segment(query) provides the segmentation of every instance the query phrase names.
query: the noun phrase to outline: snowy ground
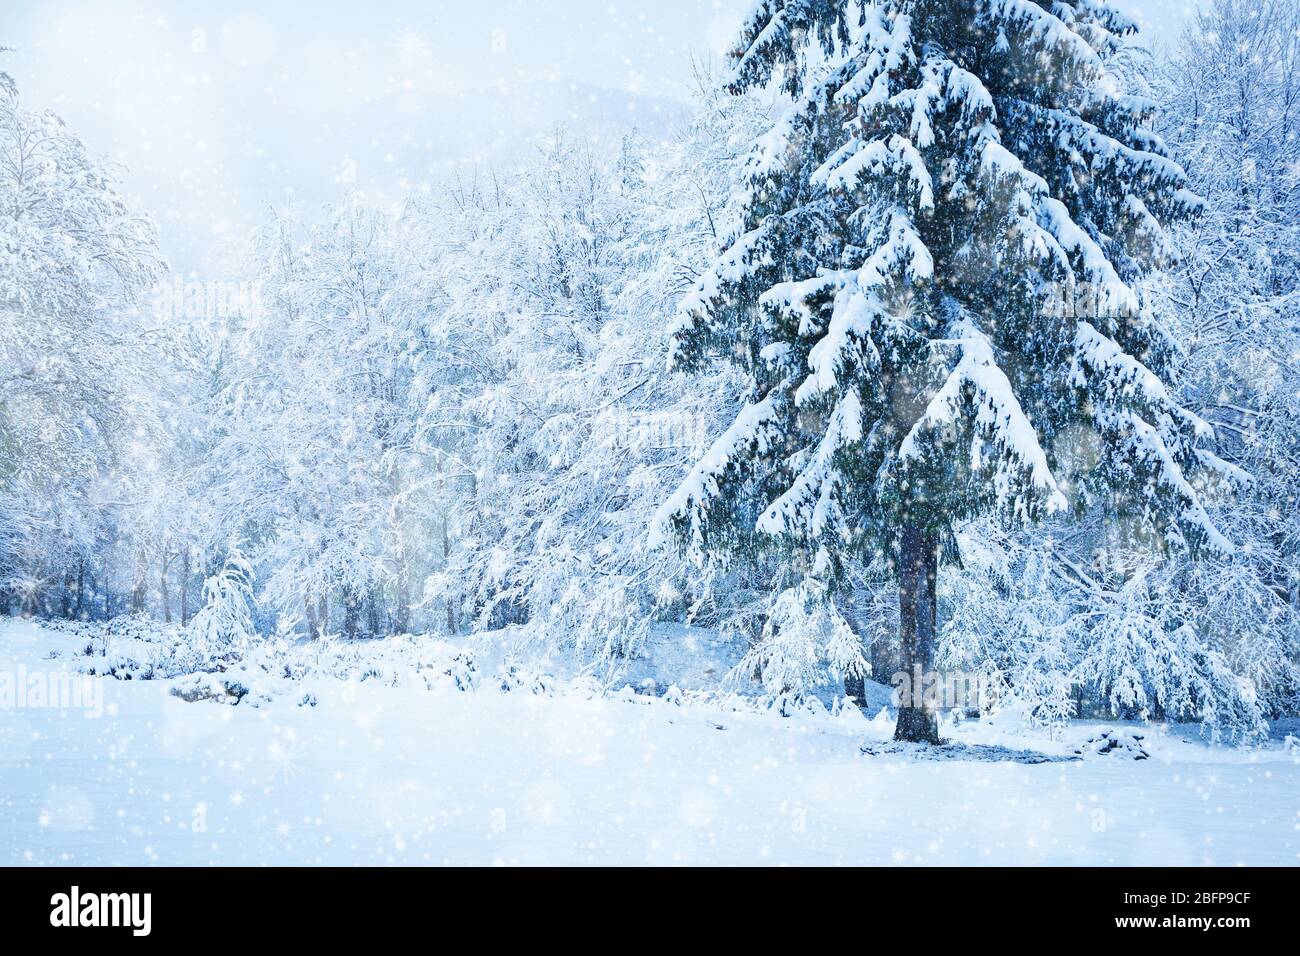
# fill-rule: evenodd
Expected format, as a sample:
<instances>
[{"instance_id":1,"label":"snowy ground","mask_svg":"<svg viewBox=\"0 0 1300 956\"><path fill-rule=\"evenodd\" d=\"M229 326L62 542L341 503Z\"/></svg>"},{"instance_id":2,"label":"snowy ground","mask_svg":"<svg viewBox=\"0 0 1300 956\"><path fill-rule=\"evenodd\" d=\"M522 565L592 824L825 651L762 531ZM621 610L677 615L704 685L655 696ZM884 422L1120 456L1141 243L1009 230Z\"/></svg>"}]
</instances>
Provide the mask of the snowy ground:
<instances>
[{"instance_id":1,"label":"snowy ground","mask_svg":"<svg viewBox=\"0 0 1300 956\"><path fill-rule=\"evenodd\" d=\"M306 677L260 703L185 702L168 691L186 681L96 679L103 715L30 706L0 709L0 864L694 863L707 864L1296 864L1300 859L1300 756L1276 741L1253 751L1217 748L1145 727L1149 761L1110 756L1035 765L861 755L863 742L888 738L888 720L869 721L854 712L791 718L647 696L598 696L582 683L565 684L553 695L501 690L494 679L464 693L451 683ZM59 667L73 638L23 622L0 620L0 674L38 676ZM1109 725L1074 724L1058 738L969 722L946 732L961 740L1064 754Z\"/></svg>"}]
</instances>

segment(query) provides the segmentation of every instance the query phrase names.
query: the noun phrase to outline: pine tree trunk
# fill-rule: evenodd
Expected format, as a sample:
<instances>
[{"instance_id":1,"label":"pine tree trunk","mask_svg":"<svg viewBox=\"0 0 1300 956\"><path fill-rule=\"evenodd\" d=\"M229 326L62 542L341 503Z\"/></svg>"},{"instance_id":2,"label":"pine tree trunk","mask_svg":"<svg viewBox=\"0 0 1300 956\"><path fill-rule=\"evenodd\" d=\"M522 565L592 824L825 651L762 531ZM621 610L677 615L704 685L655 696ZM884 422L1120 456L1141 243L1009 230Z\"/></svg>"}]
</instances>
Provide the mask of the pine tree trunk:
<instances>
[{"instance_id":1,"label":"pine tree trunk","mask_svg":"<svg viewBox=\"0 0 1300 956\"><path fill-rule=\"evenodd\" d=\"M911 699L900 703L895 739L903 741L939 743L937 716L932 702L927 700L921 679L932 677L937 628L936 589L938 565L938 537L934 532L908 525L902 532L898 569L900 617L900 665L910 681Z\"/></svg>"}]
</instances>

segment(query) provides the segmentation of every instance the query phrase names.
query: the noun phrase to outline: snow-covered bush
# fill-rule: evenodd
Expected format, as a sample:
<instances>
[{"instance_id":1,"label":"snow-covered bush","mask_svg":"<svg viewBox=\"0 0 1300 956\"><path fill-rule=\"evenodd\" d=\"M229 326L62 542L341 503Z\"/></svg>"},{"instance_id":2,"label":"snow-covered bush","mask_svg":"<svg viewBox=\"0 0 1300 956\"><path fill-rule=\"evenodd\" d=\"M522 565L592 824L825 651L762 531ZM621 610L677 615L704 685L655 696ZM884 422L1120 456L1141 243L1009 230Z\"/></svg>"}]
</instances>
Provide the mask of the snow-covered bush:
<instances>
[{"instance_id":1,"label":"snow-covered bush","mask_svg":"<svg viewBox=\"0 0 1300 956\"><path fill-rule=\"evenodd\" d=\"M1195 561L1124 552L1112 567L1093 566L1077 552L1082 542L1004 534L984 523L968 526L959 536L964 573L946 582L943 597L949 613L940 645L938 668L978 674L996 696L995 708L1011 706L1035 723L1058 723L1070 717L1102 714L1121 718L1196 721L1212 736L1249 737L1260 732L1262 719L1279 711L1271 701L1294 691L1294 654L1279 637L1287 632L1267 614L1278 614L1275 594L1269 600L1250 584L1250 574L1233 573L1233 558L1207 557ZM1260 620L1259 630L1240 630L1228 622Z\"/></svg>"},{"instance_id":2,"label":"snow-covered bush","mask_svg":"<svg viewBox=\"0 0 1300 956\"><path fill-rule=\"evenodd\" d=\"M863 678L871 671L863 652L861 642L830 599L826 584L812 577L780 592L773 602L761 635L736 666L731 677L736 682L756 677L768 695L802 696L828 684L828 679Z\"/></svg>"},{"instance_id":3,"label":"snow-covered bush","mask_svg":"<svg viewBox=\"0 0 1300 956\"><path fill-rule=\"evenodd\" d=\"M252 618L253 585L254 579L252 566L238 548L232 548L220 571L206 579L203 588L203 604L188 629L194 648L206 656L221 657L240 654L257 635Z\"/></svg>"},{"instance_id":4,"label":"snow-covered bush","mask_svg":"<svg viewBox=\"0 0 1300 956\"><path fill-rule=\"evenodd\" d=\"M1253 736L1264 732L1264 715L1255 688L1247 678L1234 673L1229 660L1212 635L1199 632L1196 625L1200 609L1188 603L1187 596L1161 586L1162 577L1147 567L1136 570L1117 592L1102 599L1071 622L1079 631L1080 655L1074 678L1097 694L1117 716L1146 719L1152 716L1200 720L1211 734Z\"/></svg>"},{"instance_id":5,"label":"snow-covered bush","mask_svg":"<svg viewBox=\"0 0 1300 956\"><path fill-rule=\"evenodd\" d=\"M1078 654L1069 625L1072 610L1050 552L1025 546L983 521L967 527L957 537L962 565L961 572L946 578L941 596L947 611L940 639L936 664L940 671L973 674L992 699L983 703L998 707L1013 706L1035 724L1056 724L1076 715L1076 681L1073 670Z\"/></svg>"}]
</instances>

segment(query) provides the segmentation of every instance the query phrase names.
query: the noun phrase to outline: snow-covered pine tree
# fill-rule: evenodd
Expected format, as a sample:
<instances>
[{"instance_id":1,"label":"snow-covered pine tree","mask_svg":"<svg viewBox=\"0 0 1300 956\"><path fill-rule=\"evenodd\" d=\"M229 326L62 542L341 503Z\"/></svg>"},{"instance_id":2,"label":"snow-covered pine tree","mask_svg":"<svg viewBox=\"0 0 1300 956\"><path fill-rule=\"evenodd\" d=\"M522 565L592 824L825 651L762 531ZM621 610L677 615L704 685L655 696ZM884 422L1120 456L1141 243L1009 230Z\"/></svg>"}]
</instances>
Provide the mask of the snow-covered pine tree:
<instances>
[{"instance_id":1,"label":"snow-covered pine tree","mask_svg":"<svg viewBox=\"0 0 1300 956\"><path fill-rule=\"evenodd\" d=\"M731 89L737 93L778 81L793 100L785 117L758 144L751 161L745 227L684 304L675 334L674 361L685 370L704 369L721 357L738 363L751 377L748 404L657 514L651 543L673 532L698 554L786 547L809 566L822 550L835 574L849 556L885 554L899 580L902 667L931 669L936 631L935 585L940 555L958 522L983 513L1030 521L1047 512L1104 506L1136 534L1192 546L1231 547L1209 520L1194 485L1209 427L1174 402L1158 375L1171 349L1144 303L1139 279L1172 256L1164 226L1197 213L1200 204L1150 128L1151 103L1124 95L1106 65L1135 26L1097 0L879 0L760 0L742 31ZM923 706L904 706L895 732L900 740L937 740L937 716Z\"/></svg>"}]
</instances>

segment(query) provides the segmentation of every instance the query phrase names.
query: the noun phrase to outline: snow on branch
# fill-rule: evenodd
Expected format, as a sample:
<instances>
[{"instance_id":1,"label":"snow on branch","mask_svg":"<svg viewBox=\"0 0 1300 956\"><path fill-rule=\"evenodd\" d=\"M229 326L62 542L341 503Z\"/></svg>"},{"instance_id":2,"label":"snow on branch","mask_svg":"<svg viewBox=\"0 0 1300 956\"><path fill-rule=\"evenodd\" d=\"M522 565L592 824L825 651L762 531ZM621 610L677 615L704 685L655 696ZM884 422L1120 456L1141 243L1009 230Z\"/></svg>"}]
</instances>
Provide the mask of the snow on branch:
<instances>
[{"instance_id":1,"label":"snow on branch","mask_svg":"<svg viewBox=\"0 0 1300 956\"><path fill-rule=\"evenodd\" d=\"M673 523L689 523L689 534L684 536L695 546L702 541L704 531L700 515L718 495L723 477L741 460L766 455L776 444L778 437L776 430L780 412L778 394L784 391L784 385L770 391L762 400L746 405L732 424L712 445L674 492L661 505L651 520L647 544L652 549L663 546L669 540Z\"/></svg>"},{"instance_id":2,"label":"snow on branch","mask_svg":"<svg viewBox=\"0 0 1300 956\"><path fill-rule=\"evenodd\" d=\"M973 405L971 454L970 467L975 474L985 470L991 450L993 460L995 496L999 506L1014 506L1017 511L1023 510L1015 488L1027 474L1033 487L1046 495L1048 511L1064 510L1067 502L1057 486L1033 426L1023 411L1005 374L997 365L988 338L968 321L963 320L954 325L954 338L943 343L959 345L963 355L902 441L898 455L902 461L921 458L931 435L962 419Z\"/></svg>"},{"instance_id":3,"label":"snow on branch","mask_svg":"<svg viewBox=\"0 0 1300 956\"><path fill-rule=\"evenodd\" d=\"M856 391L848 391L836 405L825 430L809 462L797 476L786 492L763 513L756 524L759 531L774 535L787 534L796 528L807 528L813 537L818 537L829 529L833 521L839 517L834 497L838 476L835 466L835 455L862 439L863 431L863 409Z\"/></svg>"}]
</instances>

